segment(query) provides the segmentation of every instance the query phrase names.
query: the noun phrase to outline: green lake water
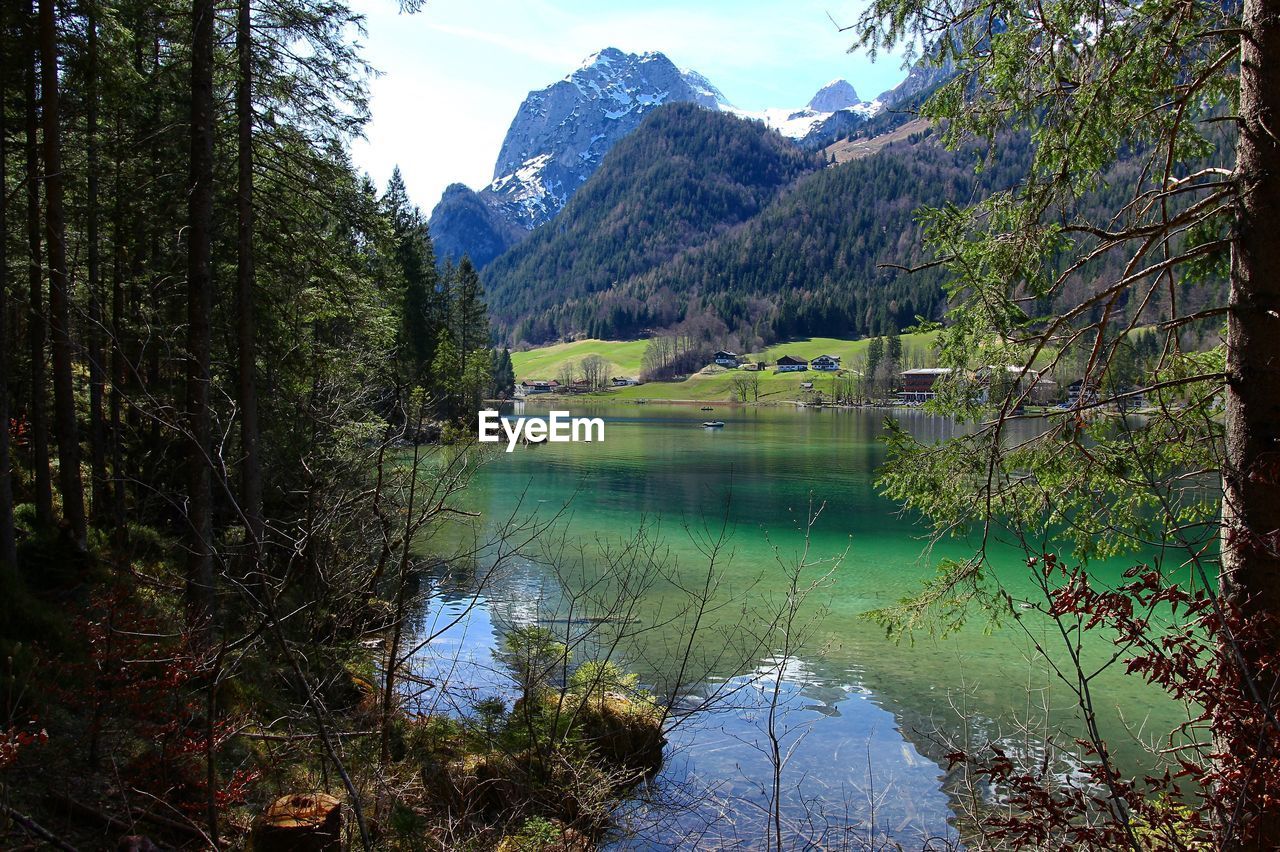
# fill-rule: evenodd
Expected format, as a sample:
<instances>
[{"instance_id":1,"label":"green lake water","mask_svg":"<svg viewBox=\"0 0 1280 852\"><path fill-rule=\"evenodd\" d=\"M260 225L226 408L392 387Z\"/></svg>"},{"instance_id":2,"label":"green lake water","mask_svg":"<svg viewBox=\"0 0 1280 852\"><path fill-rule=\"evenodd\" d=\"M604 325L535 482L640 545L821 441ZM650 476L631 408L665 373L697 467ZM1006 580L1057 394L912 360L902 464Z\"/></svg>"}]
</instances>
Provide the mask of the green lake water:
<instances>
[{"instance_id":1,"label":"green lake water","mask_svg":"<svg viewBox=\"0 0 1280 852\"><path fill-rule=\"evenodd\" d=\"M716 407L713 414L695 406L573 403L573 414L606 418L604 443L548 444L486 454L462 502L480 515L455 535L483 535L503 517L563 518L543 542L505 564L484 589L482 605L431 643L431 659L469 687L450 701L509 689L488 654L501 629L539 621L569 635L588 633L579 657L620 632L615 658L660 694L670 693L691 625L680 586L699 589L707 574L704 533L727 527L730 543L719 559L714 611L704 615L676 706L689 707L726 686L738 687L729 700L673 730L668 763L654 785L651 804L629 815L642 839L623 842L628 848L692 848L694 833L710 823L717 842L758 838L770 767L764 748L765 702L776 675L777 636L766 634L766 613L783 599L786 562L795 560L806 543L802 528L812 506L823 509L807 540L811 562L844 556L839 566L817 565L809 576L831 571L825 583L808 596L801 618L809 626L804 643L782 672L783 740L792 753L782 779L787 818L835 848L840 832L910 841L929 836L954 837L956 778L945 771L948 746L997 739L1033 755L1037 745L1018 733L1021 721L1044 718L1037 705L1048 704L1050 726L1074 734L1080 729L1071 694L1051 677L1034 644L1057 650L1047 625L1027 612L1027 631L1012 626L986 632L981 619L944 640L923 634L896 644L862 614L900 599L933 574L938 558L970 554L967 542L946 542L925 553L924 528L875 491L874 475L883 458L883 411ZM1101 675L1093 687L1114 753L1132 771L1152 765L1141 743L1171 729L1186 712L1118 669ZM619 591L606 579L608 558L643 524L660 547L667 577L646 586L632 617L601 625L589 621ZM465 582L423 612L421 630L439 630L467 606ZM1036 597L1020 553L1009 548L997 569L1012 597ZM892 414L923 440L943 440L958 427L913 409ZM564 589L596 588L596 600L569 605ZM1127 561L1091 568L1100 580L1117 580ZM1099 660L1113 648L1099 635L1085 651ZM726 421L723 430L699 427L710 416Z\"/></svg>"}]
</instances>

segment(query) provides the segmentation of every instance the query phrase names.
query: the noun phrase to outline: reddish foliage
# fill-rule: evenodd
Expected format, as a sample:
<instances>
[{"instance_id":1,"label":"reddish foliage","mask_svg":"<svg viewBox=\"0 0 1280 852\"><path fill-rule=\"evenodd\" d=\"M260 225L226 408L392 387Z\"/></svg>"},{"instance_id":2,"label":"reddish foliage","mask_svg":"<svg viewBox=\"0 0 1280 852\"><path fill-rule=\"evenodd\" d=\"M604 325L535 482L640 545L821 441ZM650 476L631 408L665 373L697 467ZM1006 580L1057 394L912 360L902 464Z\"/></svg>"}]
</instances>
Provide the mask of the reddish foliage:
<instances>
[{"instance_id":1,"label":"reddish foliage","mask_svg":"<svg viewBox=\"0 0 1280 852\"><path fill-rule=\"evenodd\" d=\"M1028 562L1046 596L1048 615L1086 631L1108 630L1123 652L1126 671L1156 685L1178 701L1204 709L1177 732L1188 744L1173 751L1171 769L1139 779L1118 777L1102 742L1077 741L1085 759L1075 774L1057 778L1016 764L998 744L991 744L980 754L948 753L950 767L964 763L973 775L994 782L1008 808L983 815L982 830L989 839L1014 848L1058 843L1078 848L1193 848L1197 843L1254 848L1273 841L1260 836L1259 817L1280 806L1280 731L1275 718L1276 703L1256 700L1280 683L1276 624L1260 617L1243 618L1211 591L1178 586L1147 565L1131 567L1119 588L1097 588L1083 568L1066 566L1050 553Z\"/></svg>"},{"instance_id":2,"label":"reddish foliage","mask_svg":"<svg viewBox=\"0 0 1280 852\"><path fill-rule=\"evenodd\" d=\"M48 740L47 732L43 729L34 730L37 722L33 719L25 728L21 729L12 726L6 730L0 730L0 771L15 762L21 750L33 745L44 745Z\"/></svg>"},{"instance_id":3,"label":"reddish foliage","mask_svg":"<svg viewBox=\"0 0 1280 852\"><path fill-rule=\"evenodd\" d=\"M29 422L23 417L19 416L10 418L8 423L11 445L16 449L25 449L28 443L29 437Z\"/></svg>"},{"instance_id":4,"label":"reddish foliage","mask_svg":"<svg viewBox=\"0 0 1280 852\"><path fill-rule=\"evenodd\" d=\"M83 678L91 687L66 689L63 699L92 719L89 735L94 742L109 735L132 756L122 768L126 783L193 815L202 814L209 798L205 756L211 749L215 755L234 734L241 720L222 717L206 720L204 683L208 667L206 658L192 652L184 637L166 634L161 618L138 603L138 597L125 589L115 589L96 599L76 627L88 644L89 653ZM212 796L220 807L243 802L260 772L241 769L222 781Z\"/></svg>"}]
</instances>

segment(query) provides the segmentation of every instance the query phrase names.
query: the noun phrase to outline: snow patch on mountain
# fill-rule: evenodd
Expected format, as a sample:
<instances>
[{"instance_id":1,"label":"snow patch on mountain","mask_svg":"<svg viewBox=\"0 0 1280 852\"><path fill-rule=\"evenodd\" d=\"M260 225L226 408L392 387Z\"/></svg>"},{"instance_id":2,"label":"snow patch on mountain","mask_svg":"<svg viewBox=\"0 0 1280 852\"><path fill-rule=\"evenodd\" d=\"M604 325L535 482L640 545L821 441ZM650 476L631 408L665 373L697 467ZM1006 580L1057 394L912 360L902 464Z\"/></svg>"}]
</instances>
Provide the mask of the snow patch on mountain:
<instances>
[{"instance_id":1,"label":"snow patch on mountain","mask_svg":"<svg viewBox=\"0 0 1280 852\"><path fill-rule=\"evenodd\" d=\"M878 99L868 102L859 100L853 86L841 78L826 84L805 107L798 109L772 108L758 111L744 110L729 106L726 110L744 118L761 121L767 126L792 139L802 140L821 128L823 124L839 113L865 118L875 115L883 107Z\"/></svg>"}]
</instances>

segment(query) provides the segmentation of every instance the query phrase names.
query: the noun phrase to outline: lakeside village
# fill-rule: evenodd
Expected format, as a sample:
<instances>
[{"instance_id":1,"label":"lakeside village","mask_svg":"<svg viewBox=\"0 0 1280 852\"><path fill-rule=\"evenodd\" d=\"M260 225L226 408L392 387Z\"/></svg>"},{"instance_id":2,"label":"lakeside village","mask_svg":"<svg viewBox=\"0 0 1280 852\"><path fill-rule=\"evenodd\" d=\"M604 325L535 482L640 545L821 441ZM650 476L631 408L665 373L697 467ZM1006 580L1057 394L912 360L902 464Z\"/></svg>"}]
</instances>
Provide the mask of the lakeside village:
<instances>
[{"instance_id":1,"label":"lakeside village","mask_svg":"<svg viewBox=\"0 0 1280 852\"><path fill-rule=\"evenodd\" d=\"M789 403L811 407L894 406L920 406L940 395L947 386L963 386L978 404L1003 397L1006 389L1015 384L1022 401L1019 413L1097 407L1100 397L1099 388L1079 379L1062 386L1049 376L1049 371L1027 370L1019 366L989 366L966 372L946 367L912 367L870 381L862 370L844 368L841 355L824 354L808 359L785 353L772 362L752 359L727 350L716 350L697 376L714 377L734 371L729 386L728 403ZM515 399L607 393L657 382L669 385L689 381L690 375L676 375L666 379L648 380L642 376L609 376L597 368L582 370L586 375L523 379L515 387ZM1146 407L1145 394L1122 386L1111 393L1109 407L1121 411L1134 411ZM763 392L760 377L767 375L773 380L771 390ZM683 400L664 394L661 401L709 401L705 397ZM795 379L779 388L778 376ZM651 401L639 395L634 402Z\"/></svg>"}]
</instances>

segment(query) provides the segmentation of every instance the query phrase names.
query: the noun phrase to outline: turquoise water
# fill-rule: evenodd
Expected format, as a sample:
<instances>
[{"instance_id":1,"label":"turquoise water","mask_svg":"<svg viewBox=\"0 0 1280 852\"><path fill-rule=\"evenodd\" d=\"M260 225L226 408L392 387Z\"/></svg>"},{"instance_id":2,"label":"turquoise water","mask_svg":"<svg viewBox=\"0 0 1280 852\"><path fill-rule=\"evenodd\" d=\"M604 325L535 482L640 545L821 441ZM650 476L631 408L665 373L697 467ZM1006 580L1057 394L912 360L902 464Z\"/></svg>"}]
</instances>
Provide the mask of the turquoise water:
<instances>
[{"instance_id":1,"label":"turquoise water","mask_svg":"<svg viewBox=\"0 0 1280 852\"><path fill-rule=\"evenodd\" d=\"M946 542L925 553L924 529L874 490L885 411L716 407L714 414L690 405L573 405L573 413L606 418L604 443L521 446L512 453L486 453L462 502L480 515L448 533L455 540L489 535L502 518L557 522L520 554L501 557L499 570L481 584L474 573L452 580L422 616L421 633L442 632L428 650L435 675L471 688L430 697L464 710L468 697L511 690L489 655L496 635L512 625L540 622L565 635L581 660L605 649L649 686L687 710L719 696L711 709L684 717L671 733L670 756L648 799L628 815L638 836L625 846L686 847L709 823L716 842L760 838L771 773L766 725L768 702L781 667L779 724L786 761L781 782L789 831L837 849L847 839L891 838L910 843L929 836L954 837L960 779L946 772L946 752L993 738L1034 757L1043 725L1075 735L1080 726L1069 690L1053 679L1035 645L1055 649L1048 627L1029 614L1021 627L984 631L982 619L944 640L919 633L910 642L892 643L864 613L898 600L932 575L938 558L971 553L966 542ZM1169 730L1186 714L1149 688L1115 671L1101 674L1094 687L1114 753L1133 770L1152 765L1142 742ZM796 616L804 640L780 667L781 632L769 622L786 600L786 566L798 563L808 541L802 584L818 581ZM997 561L1002 583L1014 598L1035 596L1019 553L1011 549ZM954 433L952 422L906 409L893 415L921 439L938 440ZM706 588L710 543L724 534L724 545L716 555L712 603L694 624L687 593ZM1084 649L1087 657L1100 660L1113 649L1099 636ZM1098 579L1116 579L1126 562L1092 567ZM636 602L619 613L624 583L632 583ZM724 430L699 427L710 416L727 422ZM806 520L821 509L806 537Z\"/></svg>"}]
</instances>

